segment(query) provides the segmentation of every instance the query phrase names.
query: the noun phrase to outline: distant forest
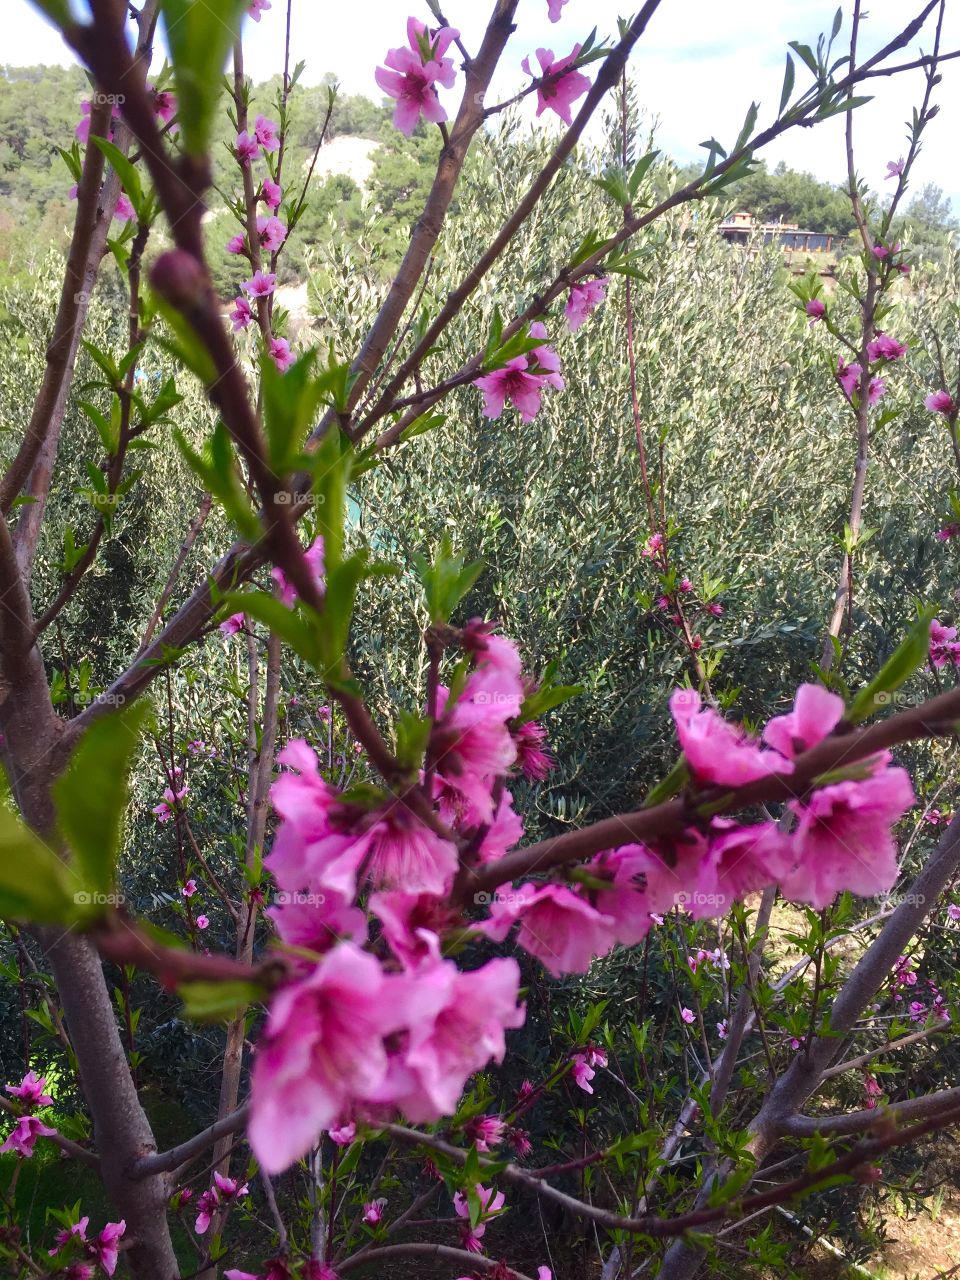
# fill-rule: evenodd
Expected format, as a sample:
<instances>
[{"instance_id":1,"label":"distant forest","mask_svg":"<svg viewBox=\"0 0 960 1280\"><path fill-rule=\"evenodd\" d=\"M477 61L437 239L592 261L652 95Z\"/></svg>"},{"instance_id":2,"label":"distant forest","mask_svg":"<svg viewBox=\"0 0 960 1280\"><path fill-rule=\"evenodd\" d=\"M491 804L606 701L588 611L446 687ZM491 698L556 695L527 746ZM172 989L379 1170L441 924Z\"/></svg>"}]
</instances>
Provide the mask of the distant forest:
<instances>
[{"instance_id":1,"label":"distant forest","mask_svg":"<svg viewBox=\"0 0 960 1280\"><path fill-rule=\"evenodd\" d=\"M64 248L72 219L69 197L70 179L58 149L71 147L89 85L79 68L0 66L0 283L31 272L37 260L52 247ZM439 140L421 126L409 140L390 126L390 110L361 95L338 94L327 128L326 139L347 135L377 142L371 176L364 191L345 173L314 178L308 210L284 260L284 281L303 280L312 248L333 238L350 243L364 227L364 242L375 247L386 275L398 262L433 175ZM846 235L852 228L849 201L842 188L780 164L771 171L762 162L750 176L727 190L729 207L748 210L761 220L794 222L807 229ZM329 89L336 77L329 75L318 85L298 88L291 101L291 128L286 172L304 181L327 114ZM959 226L944 191L932 184L917 191L907 209L913 248L953 248ZM214 191L210 194L212 261L220 264L218 283L227 297L238 281L243 265L217 251L238 229L227 205L235 174L225 145L216 166ZM275 116L280 80L276 78L254 87L252 99L256 109ZM233 132L224 107L223 138ZM679 177L696 170L678 167Z\"/></svg>"}]
</instances>

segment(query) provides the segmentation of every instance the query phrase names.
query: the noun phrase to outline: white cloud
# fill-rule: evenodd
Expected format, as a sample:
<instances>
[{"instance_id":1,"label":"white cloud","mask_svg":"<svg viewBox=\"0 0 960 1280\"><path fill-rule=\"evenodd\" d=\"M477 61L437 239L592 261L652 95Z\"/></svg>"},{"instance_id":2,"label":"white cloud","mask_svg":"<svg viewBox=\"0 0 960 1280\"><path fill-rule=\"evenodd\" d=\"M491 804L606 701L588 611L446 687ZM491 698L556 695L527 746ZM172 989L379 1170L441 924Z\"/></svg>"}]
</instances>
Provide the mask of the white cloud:
<instances>
[{"instance_id":1,"label":"white cloud","mask_svg":"<svg viewBox=\"0 0 960 1280\"><path fill-rule=\"evenodd\" d=\"M732 8L709 0L663 0L631 62L641 99L661 121L660 146L682 159L699 155L698 144L711 135L726 143L736 136L752 97L761 101L761 122L770 119L779 99L786 45L789 38L814 43L819 32L830 28L838 0L742 0ZM334 71L346 91L379 98L372 71L388 47L403 43L406 13L427 11L417 0L408 7L395 0L355 0L349 5L293 0L293 57L307 59L307 82ZM519 87L521 58L541 44L563 53L595 24L601 35L615 32L617 12L625 0L570 0L558 25L547 22L545 0L520 0L516 35L494 87L503 96ZM868 183L880 188L887 160L904 152L904 122L923 91L923 75L917 71L898 77L871 81L876 100L858 113L856 124L858 166ZM960 60L944 66L944 83L936 90L941 112L928 131L914 183L937 182L960 205L960 179L956 175L954 139L960 134ZM4 61L14 65L72 60L59 37L25 0L4 0ZM833 181L844 180L843 120L838 119L812 130L797 130L770 147L769 164L782 160ZM282 66L286 0L277 0L258 26L251 23L246 66L255 79L265 78ZM869 19L864 22L861 49L870 53L891 38L921 4L905 6L902 0L872 0ZM443 0L447 19L460 26L468 47L477 47L490 0ZM944 48L960 48L960 6L948 6ZM901 57L903 61L931 47L931 29ZM838 41L840 57L845 49L846 25Z\"/></svg>"}]
</instances>

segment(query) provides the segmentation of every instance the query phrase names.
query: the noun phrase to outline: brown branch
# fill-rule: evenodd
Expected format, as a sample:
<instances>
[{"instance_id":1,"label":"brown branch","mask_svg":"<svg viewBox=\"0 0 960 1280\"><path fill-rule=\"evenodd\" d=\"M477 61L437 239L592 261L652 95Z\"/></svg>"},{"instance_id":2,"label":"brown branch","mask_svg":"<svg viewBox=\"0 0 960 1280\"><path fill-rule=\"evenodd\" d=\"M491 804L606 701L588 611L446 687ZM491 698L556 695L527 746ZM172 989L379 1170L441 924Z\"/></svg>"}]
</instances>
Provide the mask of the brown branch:
<instances>
[{"instance_id":1,"label":"brown branch","mask_svg":"<svg viewBox=\"0 0 960 1280\"><path fill-rule=\"evenodd\" d=\"M196 1135L175 1147L143 1157L132 1166L130 1173L131 1179L140 1180L164 1173L176 1171L216 1144L223 1136L234 1134L245 1127L249 1114L249 1105L244 1105L231 1114L224 1117Z\"/></svg>"}]
</instances>

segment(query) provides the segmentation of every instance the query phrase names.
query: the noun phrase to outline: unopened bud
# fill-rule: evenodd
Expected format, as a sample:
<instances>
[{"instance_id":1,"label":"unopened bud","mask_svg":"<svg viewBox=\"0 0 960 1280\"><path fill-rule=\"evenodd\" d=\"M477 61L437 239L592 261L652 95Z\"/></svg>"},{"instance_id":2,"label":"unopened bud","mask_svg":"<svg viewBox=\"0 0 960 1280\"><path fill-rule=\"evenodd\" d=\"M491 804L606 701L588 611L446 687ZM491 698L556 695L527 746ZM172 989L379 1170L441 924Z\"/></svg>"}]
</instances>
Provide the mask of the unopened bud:
<instances>
[{"instance_id":1,"label":"unopened bud","mask_svg":"<svg viewBox=\"0 0 960 1280\"><path fill-rule=\"evenodd\" d=\"M157 259L151 270L150 278L153 288L167 301L180 310L191 310L205 297L207 283L204 268L192 255L183 250L176 249L164 253Z\"/></svg>"}]
</instances>

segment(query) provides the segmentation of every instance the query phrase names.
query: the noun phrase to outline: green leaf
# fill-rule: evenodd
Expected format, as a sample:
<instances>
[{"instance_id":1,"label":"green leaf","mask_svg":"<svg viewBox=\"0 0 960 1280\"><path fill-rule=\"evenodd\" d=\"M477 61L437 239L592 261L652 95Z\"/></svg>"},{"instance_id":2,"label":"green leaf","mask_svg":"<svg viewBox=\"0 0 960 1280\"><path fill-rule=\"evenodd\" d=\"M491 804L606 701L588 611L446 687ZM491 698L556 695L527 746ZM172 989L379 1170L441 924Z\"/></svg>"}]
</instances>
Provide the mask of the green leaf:
<instances>
[{"instance_id":1,"label":"green leaf","mask_svg":"<svg viewBox=\"0 0 960 1280\"><path fill-rule=\"evenodd\" d=\"M32 0L33 4L57 26L63 28L74 24L75 18L71 11L69 0Z\"/></svg>"},{"instance_id":2,"label":"green leaf","mask_svg":"<svg viewBox=\"0 0 960 1280\"><path fill-rule=\"evenodd\" d=\"M175 77L181 138L185 150L191 155L202 155L207 151L222 83L221 78L229 52L239 37L242 18L250 0L160 0L168 47Z\"/></svg>"},{"instance_id":3,"label":"green leaf","mask_svg":"<svg viewBox=\"0 0 960 1280\"><path fill-rule=\"evenodd\" d=\"M66 771L54 784L53 791L59 829L72 854L72 865L83 888L93 894L108 895L113 889L123 821L129 798L128 777L131 761L139 743L140 732L150 705L145 702L139 702L131 707L97 720L81 737Z\"/></svg>"},{"instance_id":4,"label":"green leaf","mask_svg":"<svg viewBox=\"0 0 960 1280\"><path fill-rule=\"evenodd\" d=\"M36 923L68 923L80 917L85 905L67 866L54 852L26 827L5 803L0 806L0 918Z\"/></svg>"},{"instance_id":5,"label":"green leaf","mask_svg":"<svg viewBox=\"0 0 960 1280\"><path fill-rule=\"evenodd\" d=\"M326 390L322 379L312 377L316 352L307 352L282 375L271 360L265 358L261 363L261 374L264 402L264 415L270 463L275 473L284 474L294 469L296 457Z\"/></svg>"},{"instance_id":6,"label":"green leaf","mask_svg":"<svg viewBox=\"0 0 960 1280\"><path fill-rule=\"evenodd\" d=\"M260 591L228 592L224 598L226 613L243 612L250 615L278 634L295 652L311 665L317 666L321 659L321 649L317 634L319 628L323 625L321 616L301 603L296 610L287 607L275 596Z\"/></svg>"},{"instance_id":7,"label":"green leaf","mask_svg":"<svg viewBox=\"0 0 960 1280\"><path fill-rule=\"evenodd\" d=\"M199 981L180 984L178 991L184 1003L183 1015L195 1021L208 1022L229 1021L235 1019L251 1004L261 1000L265 993L261 985L252 981L234 980L236 981L209 982Z\"/></svg>"},{"instance_id":8,"label":"green leaf","mask_svg":"<svg viewBox=\"0 0 960 1280\"><path fill-rule=\"evenodd\" d=\"M845 719L851 723L857 724L891 701L890 695L927 662L928 657L930 625L937 611L929 606L922 611L918 622L873 679L854 698L847 711Z\"/></svg>"},{"instance_id":9,"label":"green leaf","mask_svg":"<svg viewBox=\"0 0 960 1280\"><path fill-rule=\"evenodd\" d=\"M413 555L413 562L424 590L430 623L447 623L461 601L474 585L485 566L483 561L474 561L466 565L463 559L454 555L450 536L445 532L435 561L431 563L422 555Z\"/></svg>"},{"instance_id":10,"label":"green leaf","mask_svg":"<svg viewBox=\"0 0 960 1280\"><path fill-rule=\"evenodd\" d=\"M795 81L795 65L791 56L787 53L783 85L778 115L778 119L782 116L785 109L790 100L793 92Z\"/></svg>"},{"instance_id":11,"label":"green leaf","mask_svg":"<svg viewBox=\"0 0 960 1280\"><path fill-rule=\"evenodd\" d=\"M815 57L811 49L808 45L793 41L789 41L789 47L793 49L813 74L817 77L819 70L818 65Z\"/></svg>"},{"instance_id":12,"label":"green leaf","mask_svg":"<svg viewBox=\"0 0 960 1280\"><path fill-rule=\"evenodd\" d=\"M175 441L188 464L201 480L204 489L218 498L244 538L254 543L262 532L260 522L241 483L229 435L223 423L219 422L201 454L196 452L178 429L173 432Z\"/></svg>"},{"instance_id":13,"label":"green leaf","mask_svg":"<svg viewBox=\"0 0 960 1280\"><path fill-rule=\"evenodd\" d=\"M139 175L134 165L115 144L95 135L91 134L91 140L103 154L118 176L122 186L137 214L138 220L142 220L142 212L144 205L142 186Z\"/></svg>"}]
</instances>

